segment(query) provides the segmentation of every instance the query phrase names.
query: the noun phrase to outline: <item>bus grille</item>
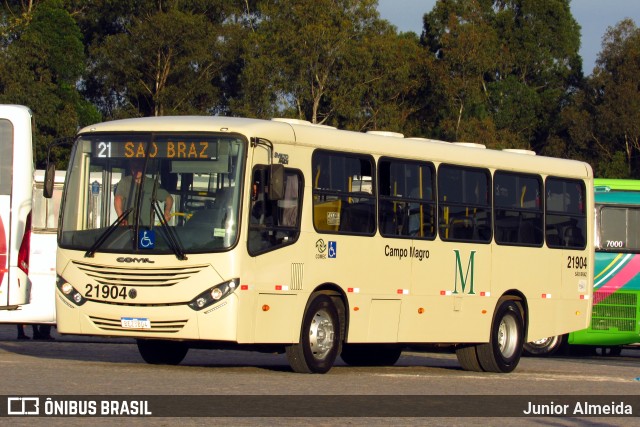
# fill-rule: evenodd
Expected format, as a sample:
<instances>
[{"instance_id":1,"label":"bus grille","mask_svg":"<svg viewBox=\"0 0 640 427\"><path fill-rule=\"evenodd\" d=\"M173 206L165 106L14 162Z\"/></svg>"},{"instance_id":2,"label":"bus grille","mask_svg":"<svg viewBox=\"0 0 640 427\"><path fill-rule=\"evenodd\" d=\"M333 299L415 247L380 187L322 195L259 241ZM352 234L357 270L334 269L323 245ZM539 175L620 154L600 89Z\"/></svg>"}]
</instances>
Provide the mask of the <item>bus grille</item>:
<instances>
[{"instance_id":1,"label":"bus grille","mask_svg":"<svg viewBox=\"0 0 640 427\"><path fill-rule=\"evenodd\" d=\"M185 326L188 320L154 321L151 322L151 329L135 329L123 328L121 325L121 321L119 318L113 319L90 316L90 319L95 326L104 331L111 331L130 332L134 331L138 334L148 334L152 335L155 333L177 333Z\"/></svg>"},{"instance_id":2,"label":"bus grille","mask_svg":"<svg viewBox=\"0 0 640 427\"><path fill-rule=\"evenodd\" d=\"M596 291L594 297L594 302L599 301L593 306L591 326L591 330L617 330L623 332L635 332L637 323L637 295L633 293L618 292L608 295Z\"/></svg>"},{"instance_id":3,"label":"bus grille","mask_svg":"<svg viewBox=\"0 0 640 427\"><path fill-rule=\"evenodd\" d=\"M180 267L172 268L148 268L140 267L132 268L95 265L74 261L75 265L88 276L93 278L99 284L126 286L135 286L139 287L146 286L162 287L167 286L172 286L198 273L207 267L206 265L193 266L184 268Z\"/></svg>"}]
</instances>

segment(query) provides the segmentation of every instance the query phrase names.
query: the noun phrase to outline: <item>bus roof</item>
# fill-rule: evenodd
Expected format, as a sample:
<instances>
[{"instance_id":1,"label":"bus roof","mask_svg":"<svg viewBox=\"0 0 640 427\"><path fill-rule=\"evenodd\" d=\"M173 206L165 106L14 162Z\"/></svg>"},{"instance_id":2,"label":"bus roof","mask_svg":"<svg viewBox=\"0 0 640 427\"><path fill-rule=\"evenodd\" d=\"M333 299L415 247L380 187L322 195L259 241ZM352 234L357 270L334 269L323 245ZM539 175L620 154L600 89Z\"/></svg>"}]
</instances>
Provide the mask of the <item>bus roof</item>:
<instances>
[{"instance_id":1,"label":"bus roof","mask_svg":"<svg viewBox=\"0 0 640 427\"><path fill-rule=\"evenodd\" d=\"M402 134L392 133L365 133L338 129L299 120L283 119L266 120L215 116L161 116L110 121L89 126L82 129L79 134L89 134L97 132L221 132L241 134L247 137L261 137L280 143L343 151L360 152L364 150L368 153L381 156L385 155L441 162L453 162L470 166L499 168L505 170L527 171L549 175L561 171L566 177L589 178L593 176L591 167L585 162L533 155L526 153L502 150L484 149L439 141L413 138L405 138Z\"/></svg>"},{"instance_id":2,"label":"bus roof","mask_svg":"<svg viewBox=\"0 0 640 427\"><path fill-rule=\"evenodd\" d=\"M606 192L598 191L595 192L595 204L613 204L636 205L640 205L640 192L628 191L617 191L607 191Z\"/></svg>"},{"instance_id":3,"label":"bus roof","mask_svg":"<svg viewBox=\"0 0 640 427\"><path fill-rule=\"evenodd\" d=\"M640 191L640 180L622 179L618 179L598 178L594 180L594 187L596 192L606 192L615 190L622 191Z\"/></svg>"}]
</instances>

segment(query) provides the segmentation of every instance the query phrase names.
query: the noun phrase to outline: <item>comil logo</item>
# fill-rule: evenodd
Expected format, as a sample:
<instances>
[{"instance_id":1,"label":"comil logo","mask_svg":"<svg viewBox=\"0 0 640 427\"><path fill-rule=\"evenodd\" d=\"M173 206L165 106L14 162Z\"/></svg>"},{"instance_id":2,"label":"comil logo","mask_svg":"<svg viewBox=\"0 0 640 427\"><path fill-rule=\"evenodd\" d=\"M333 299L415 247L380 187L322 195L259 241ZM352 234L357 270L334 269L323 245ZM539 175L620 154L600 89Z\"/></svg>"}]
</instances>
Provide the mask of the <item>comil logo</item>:
<instances>
[{"instance_id":1,"label":"comil logo","mask_svg":"<svg viewBox=\"0 0 640 427\"><path fill-rule=\"evenodd\" d=\"M119 257L115 260L120 263L154 263L156 262L148 258L144 258L126 257Z\"/></svg>"},{"instance_id":2,"label":"comil logo","mask_svg":"<svg viewBox=\"0 0 640 427\"><path fill-rule=\"evenodd\" d=\"M40 415L40 399L37 397L8 397L7 402L7 415L11 416L14 415Z\"/></svg>"}]
</instances>

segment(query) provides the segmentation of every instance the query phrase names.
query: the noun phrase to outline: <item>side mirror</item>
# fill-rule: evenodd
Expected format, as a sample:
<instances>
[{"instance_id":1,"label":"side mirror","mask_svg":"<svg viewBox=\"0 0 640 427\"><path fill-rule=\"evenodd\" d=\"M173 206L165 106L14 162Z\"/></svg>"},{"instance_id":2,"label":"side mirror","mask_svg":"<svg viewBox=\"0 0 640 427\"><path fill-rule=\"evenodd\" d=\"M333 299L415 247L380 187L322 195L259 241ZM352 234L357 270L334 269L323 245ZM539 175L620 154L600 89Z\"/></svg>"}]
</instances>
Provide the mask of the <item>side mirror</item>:
<instances>
[{"instance_id":1,"label":"side mirror","mask_svg":"<svg viewBox=\"0 0 640 427\"><path fill-rule=\"evenodd\" d=\"M268 196L270 200L280 200L284 199L284 166L281 164L272 164L269 168L269 189Z\"/></svg>"},{"instance_id":2,"label":"side mirror","mask_svg":"<svg viewBox=\"0 0 640 427\"><path fill-rule=\"evenodd\" d=\"M55 163L51 162L52 163L48 163L45 172L44 182L43 195L44 197L49 199L52 198L55 179Z\"/></svg>"}]
</instances>

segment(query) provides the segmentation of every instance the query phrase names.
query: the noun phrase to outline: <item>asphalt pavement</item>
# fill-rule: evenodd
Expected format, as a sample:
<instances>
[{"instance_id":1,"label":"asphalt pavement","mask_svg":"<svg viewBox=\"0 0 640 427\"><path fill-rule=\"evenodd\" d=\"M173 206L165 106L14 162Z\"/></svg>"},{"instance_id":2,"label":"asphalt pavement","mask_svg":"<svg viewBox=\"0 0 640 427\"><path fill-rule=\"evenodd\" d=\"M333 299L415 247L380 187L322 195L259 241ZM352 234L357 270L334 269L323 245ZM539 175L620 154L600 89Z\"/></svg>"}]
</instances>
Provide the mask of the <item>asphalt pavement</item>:
<instances>
[{"instance_id":1,"label":"asphalt pavement","mask_svg":"<svg viewBox=\"0 0 640 427\"><path fill-rule=\"evenodd\" d=\"M88 342L111 343L135 343L135 340L131 338L124 338L98 337L78 335L63 334L59 334L55 326L52 326L50 332L51 340L65 342ZM18 341L18 330L16 324L0 324L0 341ZM33 339L34 332L32 326L25 323L24 328L25 335L28 337L28 341L46 341L48 340Z\"/></svg>"}]
</instances>

